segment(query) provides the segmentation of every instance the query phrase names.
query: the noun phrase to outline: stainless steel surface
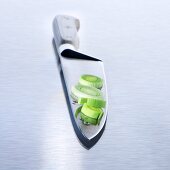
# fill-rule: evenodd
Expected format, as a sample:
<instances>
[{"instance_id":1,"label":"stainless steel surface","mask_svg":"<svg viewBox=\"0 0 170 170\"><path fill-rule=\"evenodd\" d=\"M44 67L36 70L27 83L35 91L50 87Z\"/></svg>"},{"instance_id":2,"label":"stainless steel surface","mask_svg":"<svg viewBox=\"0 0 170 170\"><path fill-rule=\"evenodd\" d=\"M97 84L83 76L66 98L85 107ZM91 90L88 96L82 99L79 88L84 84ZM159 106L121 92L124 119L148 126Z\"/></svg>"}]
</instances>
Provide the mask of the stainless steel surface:
<instances>
[{"instance_id":1,"label":"stainless steel surface","mask_svg":"<svg viewBox=\"0 0 170 170\"><path fill-rule=\"evenodd\" d=\"M42 1L0 0L0 79L0 170L36 170L75 169L82 170L89 169L142 170L170 170L170 76L170 1L166 0L158 1L159 0L141 1L132 0L128 1L124 0L120 1L93 1L56 0ZM109 93L109 114L106 129L100 140L91 150L87 150L80 146L72 127L68 112L58 71L52 44L52 18L59 13L64 13L79 17L81 21L80 35L81 39L80 50L85 53L94 56L98 56L104 60Z\"/></svg>"}]
</instances>

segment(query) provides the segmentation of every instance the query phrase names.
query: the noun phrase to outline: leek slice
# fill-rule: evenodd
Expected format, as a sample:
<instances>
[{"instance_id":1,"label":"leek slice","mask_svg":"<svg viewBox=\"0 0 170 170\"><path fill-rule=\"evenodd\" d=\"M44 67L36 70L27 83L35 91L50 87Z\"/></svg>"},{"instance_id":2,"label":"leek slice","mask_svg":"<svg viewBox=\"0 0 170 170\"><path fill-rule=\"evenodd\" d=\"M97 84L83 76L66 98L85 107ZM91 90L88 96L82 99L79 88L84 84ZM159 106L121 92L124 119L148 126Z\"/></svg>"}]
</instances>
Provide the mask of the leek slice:
<instances>
[{"instance_id":1,"label":"leek slice","mask_svg":"<svg viewBox=\"0 0 170 170\"><path fill-rule=\"evenodd\" d=\"M81 111L81 115L80 115L82 120L85 122L95 125L98 124L100 124L101 119L103 115L103 110L100 108L98 108L87 105L87 103L85 103L82 108Z\"/></svg>"},{"instance_id":2,"label":"leek slice","mask_svg":"<svg viewBox=\"0 0 170 170\"><path fill-rule=\"evenodd\" d=\"M86 75L82 75L79 80L79 83L82 85L93 87L100 89L102 88L103 84L103 79L102 79L99 77L92 75L88 75L84 74Z\"/></svg>"},{"instance_id":3,"label":"leek slice","mask_svg":"<svg viewBox=\"0 0 170 170\"><path fill-rule=\"evenodd\" d=\"M82 108L81 111L82 113L89 117L96 119L98 119L99 115L104 111L100 108L98 108L87 105L87 103L85 103Z\"/></svg>"},{"instance_id":4,"label":"leek slice","mask_svg":"<svg viewBox=\"0 0 170 170\"><path fill-rule=\"evenodd\" d=\"M78 114L81 112L82 106L81 106L77 108L75 112L75 116L77 119Z\"/></svg>"},{"instance_id":5,"label":"leek slice","mask_svg":"<svg viewBox=\"0 0 170 170\"><path fill-rule=\"evenodd\" d=\"M100 90L93 87L85 86L79 84L74 86L73 86L71 90L71 96L74 100L78 102L78 99L81 98L91 98L102 99L102 92Z\"/></svg>"},{"instance_id":6,"label":"leek slice","mask_svg":"<svg viewBox=\"0 0 170 170\"><path fill-rule=\"evenodd\" d=\"M82 104L87 103L87 105L92 106L98 108L105 108L106 104L106 101L102 99L87 98L79 98L78 101L79 104Z\"/></svg>"}]
</instances>

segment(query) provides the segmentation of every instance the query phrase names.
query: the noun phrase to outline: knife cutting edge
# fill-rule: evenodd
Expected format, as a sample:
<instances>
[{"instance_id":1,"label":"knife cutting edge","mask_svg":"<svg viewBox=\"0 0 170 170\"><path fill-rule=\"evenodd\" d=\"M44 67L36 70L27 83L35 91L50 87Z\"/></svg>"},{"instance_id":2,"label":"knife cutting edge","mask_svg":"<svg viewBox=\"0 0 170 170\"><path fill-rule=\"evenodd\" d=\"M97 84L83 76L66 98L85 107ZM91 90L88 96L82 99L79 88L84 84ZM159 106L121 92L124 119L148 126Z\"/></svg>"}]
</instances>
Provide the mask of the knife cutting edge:
<instances>
[{"instance_id":1,"label":"knife cutting edge","mask_svg":"<svg viewBox=\"0 0 170 170\"><path fill-rule=\"evenodd\" d=\"M81 143L85 148L89 149L95 145L102 135L105 128L107 117L108 101L105 72L104 71L103 61L97 58L93 57L77 52L79 45L78 31L80 27L80 23L79 20L71 16L59 15L54 18L53 23L53 27L54 39L53 43L56 54L59 58L59 63L61 68L60 73L66 99L73 127L78 138Z\"/></svg>"}]
</instances>

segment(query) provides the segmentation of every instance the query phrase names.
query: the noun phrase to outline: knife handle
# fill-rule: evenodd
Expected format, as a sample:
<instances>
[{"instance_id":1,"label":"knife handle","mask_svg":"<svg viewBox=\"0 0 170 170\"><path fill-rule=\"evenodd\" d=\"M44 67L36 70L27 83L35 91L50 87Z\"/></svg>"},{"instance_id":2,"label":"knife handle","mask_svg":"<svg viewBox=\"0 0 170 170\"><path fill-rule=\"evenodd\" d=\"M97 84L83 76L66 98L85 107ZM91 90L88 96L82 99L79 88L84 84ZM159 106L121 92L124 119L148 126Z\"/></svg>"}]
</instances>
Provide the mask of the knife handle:
<instances>
[{"instance_id":1,"label":"knife handle","mask_svg":"<svg viewBox=\"0 0 170 170\"><path fill-rule=\"evenodd\" d=\"M79 20L71 16L63 15L59 15L55 17L53 21L53 28L54 38L56 45L58 49L63 45L67 45L72 46L76 49L78 49L79 45L79 43L78 34L77 34L80 27L80 23Z\"/></svg>"}]
</instances>

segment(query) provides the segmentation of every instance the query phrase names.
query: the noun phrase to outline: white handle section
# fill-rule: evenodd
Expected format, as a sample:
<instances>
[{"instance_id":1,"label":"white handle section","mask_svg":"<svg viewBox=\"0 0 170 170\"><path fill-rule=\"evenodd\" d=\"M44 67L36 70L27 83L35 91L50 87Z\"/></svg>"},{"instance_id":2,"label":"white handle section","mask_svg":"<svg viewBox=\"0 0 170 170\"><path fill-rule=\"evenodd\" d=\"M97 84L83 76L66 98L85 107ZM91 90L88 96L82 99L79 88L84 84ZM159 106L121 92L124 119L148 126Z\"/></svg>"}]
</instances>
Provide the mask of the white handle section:
<instances>
[{"instance_id":1,"label":"white handle section","mask_svg":"<svg viewBox=\"0 0 170 170\"><path fill-rule=\"evenodd\" d=\"M59 47L64 45L67 44L74 46L75 49L78 49L79 45L79 41L77 32L78 32L80 25L80 24L79 20L71 16L61 15L59 15L55 17L53 23L53 30L55 42L58 49L59 49Z\"/></svg>"}]
</instances>

